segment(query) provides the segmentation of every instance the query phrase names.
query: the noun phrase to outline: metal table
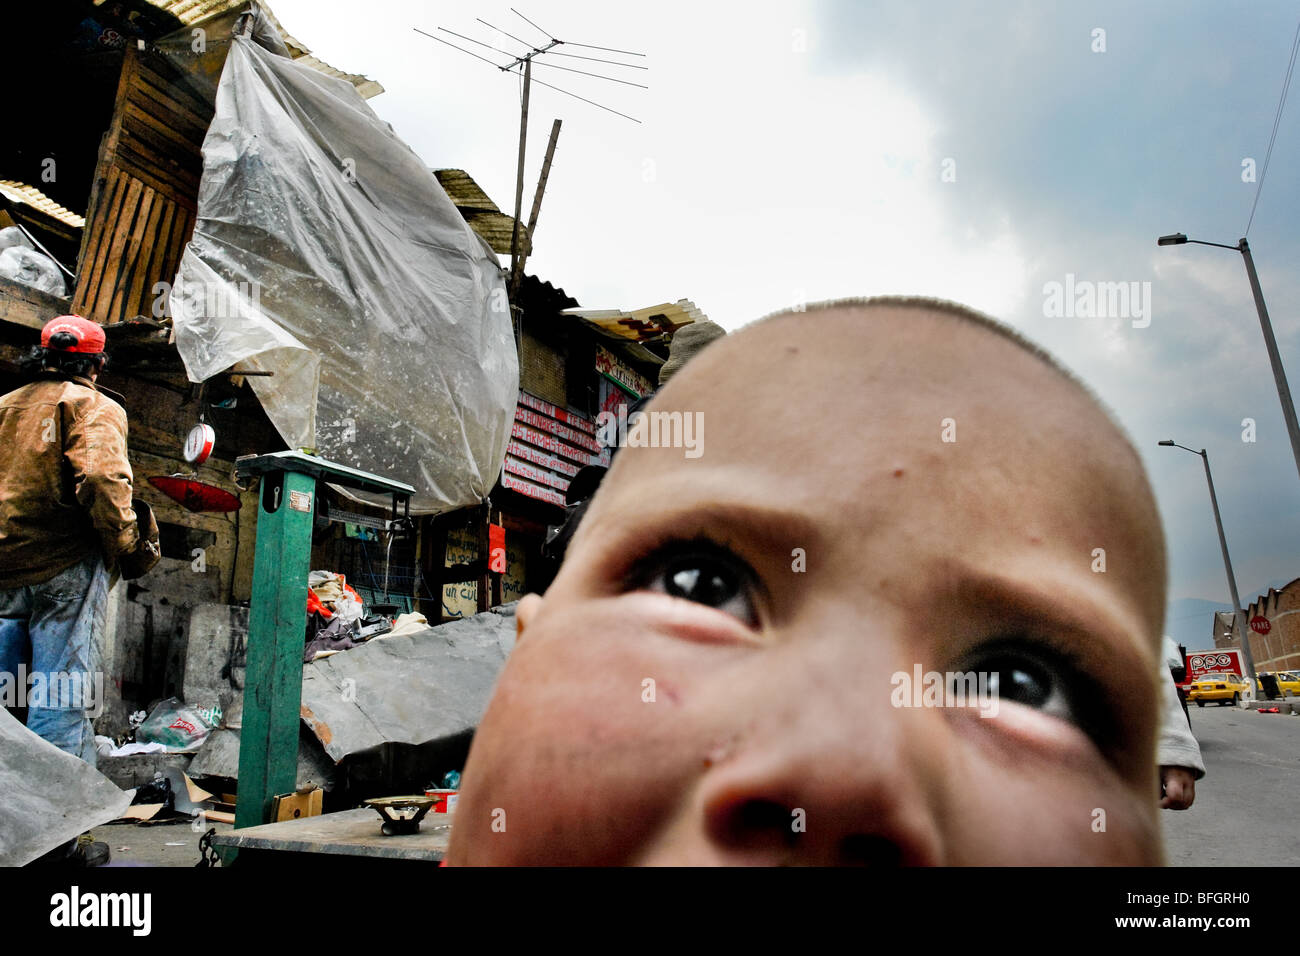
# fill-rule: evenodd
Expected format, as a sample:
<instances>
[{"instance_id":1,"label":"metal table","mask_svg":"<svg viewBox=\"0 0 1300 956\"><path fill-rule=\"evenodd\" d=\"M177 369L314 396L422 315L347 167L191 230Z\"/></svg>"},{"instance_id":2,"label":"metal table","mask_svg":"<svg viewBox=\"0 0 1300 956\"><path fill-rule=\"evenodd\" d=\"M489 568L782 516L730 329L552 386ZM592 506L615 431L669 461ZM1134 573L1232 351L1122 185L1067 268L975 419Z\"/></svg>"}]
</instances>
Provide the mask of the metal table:
<instances>
[{"instance_id":1,"label":"metal table","mask_svg":"<svg viewBox=\"0 0 1300 956\"><path fill-rule=\"evenodd\" d=\"M213 847L238 850L237 865L241 867L267 863L274 864L310 861L313 867L329 862L348 864L384 862L436 863L442 860L446 850L453 814L428 813L421 822L419 833L390 836L381 834L381 817L371 808L349 810L234 830L212 836Z\"/></svg>"}]
</instances>

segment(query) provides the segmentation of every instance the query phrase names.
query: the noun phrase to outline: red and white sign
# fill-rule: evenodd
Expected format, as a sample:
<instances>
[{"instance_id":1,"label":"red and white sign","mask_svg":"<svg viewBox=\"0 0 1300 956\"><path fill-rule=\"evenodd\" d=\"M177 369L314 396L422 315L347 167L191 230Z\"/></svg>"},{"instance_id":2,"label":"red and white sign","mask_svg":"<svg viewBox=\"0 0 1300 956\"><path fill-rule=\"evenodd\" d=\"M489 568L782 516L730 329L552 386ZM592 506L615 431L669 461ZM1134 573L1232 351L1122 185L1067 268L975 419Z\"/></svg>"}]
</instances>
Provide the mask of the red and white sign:
<instances>
[{"instance_id":1,"label":"red and white sign","mask_svg":"<svg viewBox=\"0 0 1300 956\"><path fill-rule=\"evenodd\" d=\"M1198 679L1209 673L1232 673L1243 676L1245 672L1241 662L1241 651L1233 649L1218 649L1212 650L1187 652L1187 683Z\"/></svg>"},{"instance_id":2,"label":"red and white sign","mask_svg":"<svg viewBox=\"0 0 1300 956\"><path fill-rule=\"evenodd\" d=\"M541 412L564 423L594 435L596 429L594 424L586 419L551 404L526 392L521 391L518 400L518 404Z\"/></svg>"},{"instance_id":3,"label":"red and white sign","mask_svg":"<svg viewBox=\"0 0 1300 956\"><path fill-rule=\"evenodd\" d=\"M584 416L560 408L521 390L500 481L504 487L560 507L565 507L565 493L572 478L581 467L600 461L602 449L595 438L596 424Z\"/></svg>"},{"instance_id":4,"label":"red and white sign","mask_svg":"<svg viewBox=\"0 0 1300 956\"><path fill-rule=\"evenodd\" d=\"M1257 633L1264 635L1270 633L1271 629L1271 622L1265 617L1258 615L1251 619L1250 624L1251 629Z\"/></svg>"},{"instance_id":5,"label":"red and white sign","mask_svg":"<svg viewBox=\"0 0 1300 956\"><path fill-rule=\"evenodd\" d=\"M501 483L503 487L519 492L527 496L553 504L561 508L565 507L565 497L562 493L524 481L507 472L501 475Z\"/></svg>"},{"instance_id":6,"label":"red and white sign","mask_svg":"<svg viewBox=\"0 0 1300 956\"><path fill-rule=\"evenodd\" d=\"M618 357L597 342L595 354L595 366L597 372L617 384L638 399L655 390L653 384L643 375L623 362Z\"/></svg>"}]
</instances>

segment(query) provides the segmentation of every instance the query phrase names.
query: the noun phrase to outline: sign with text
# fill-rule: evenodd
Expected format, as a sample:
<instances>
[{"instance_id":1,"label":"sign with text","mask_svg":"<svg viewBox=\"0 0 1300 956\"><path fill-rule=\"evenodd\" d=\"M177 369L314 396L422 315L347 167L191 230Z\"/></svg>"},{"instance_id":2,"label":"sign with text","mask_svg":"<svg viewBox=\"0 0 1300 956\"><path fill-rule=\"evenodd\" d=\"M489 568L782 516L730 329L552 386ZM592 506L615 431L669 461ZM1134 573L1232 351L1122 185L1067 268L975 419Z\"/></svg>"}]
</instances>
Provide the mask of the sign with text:
<instances>
[{"instance_id":1,"label":"sign with text","mask_svg":"<svg viewBox=\"0 0 1300 956\"><path fill-rule=\"evenodd\" d=\"M595 364L597 372L612 381L631 394L637 400L655 390L654 384L650 380L627 364L605 347L596 343Z\"/></svg>"},{"instance_id":2,"label":"sign with text","mask_svg":"<svg viewBox=\"0 0 1300 956\"><path fill-rule=\"evenodd\" d=\"M1211 650L1187 652L1187 682L1191 682L1211 673L1232 673L1244 676L1245 672L1241 662L1240 650L1230 649Z\"/></svg>"},{"instance_id":3,"label":"sign with text","mask_svg":"<svg viewBox=\"0 0 1300 956\"><path fill-rule=\"evenodd\" d=\"M581 467L602 460L602 450L595 438L595 424L584 416L558 407L521 390L506 454L501 481L503 487L562 508L569 482Z\"/></svg>"}]
</instances>

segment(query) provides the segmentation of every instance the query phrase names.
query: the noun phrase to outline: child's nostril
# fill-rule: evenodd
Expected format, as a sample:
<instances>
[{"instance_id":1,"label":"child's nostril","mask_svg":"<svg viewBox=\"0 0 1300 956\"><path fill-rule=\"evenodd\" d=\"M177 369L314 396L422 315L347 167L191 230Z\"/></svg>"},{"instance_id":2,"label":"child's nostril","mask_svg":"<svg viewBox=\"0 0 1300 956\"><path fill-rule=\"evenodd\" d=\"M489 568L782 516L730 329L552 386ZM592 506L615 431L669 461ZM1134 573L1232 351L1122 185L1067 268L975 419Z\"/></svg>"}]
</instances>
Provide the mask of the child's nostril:
<instances>
[{"instance_id":1,"label":"child's nostril","mask_svg":"<svg viewBox=\"0 0 1300 956\"><path fill-rule=\"evenodd\" d=\"M725 829L728 842L738 846L775 845L793 845L801 834L793 822L795 818L790 809L777 802L764 799L748 799L737 805L729 815Z\"/></svg>"},{"instance_id":2,"label":"child's nostril","mask_svg":"<svg viewBox=\"0 0 1300 956\"><path fill-rule=\"evenodd\" d=\"M900 867L902 862L902 850L896 843L883 836L862 834L857 834L846 837L840 841L841 862L846 865L862 865L876 867Z\"/></svg>"},{"instance_id":3,"label":"child's nostril","mask_svg":"<svg viewBox=\"0 0 1300 956\"><path fill-rule=\"evenodd\" d=\"M781 828L790 830L791 812L773 800L747 800L737 811L737 823L741 828L752 830Z\"/></svg>"}]
</instances>

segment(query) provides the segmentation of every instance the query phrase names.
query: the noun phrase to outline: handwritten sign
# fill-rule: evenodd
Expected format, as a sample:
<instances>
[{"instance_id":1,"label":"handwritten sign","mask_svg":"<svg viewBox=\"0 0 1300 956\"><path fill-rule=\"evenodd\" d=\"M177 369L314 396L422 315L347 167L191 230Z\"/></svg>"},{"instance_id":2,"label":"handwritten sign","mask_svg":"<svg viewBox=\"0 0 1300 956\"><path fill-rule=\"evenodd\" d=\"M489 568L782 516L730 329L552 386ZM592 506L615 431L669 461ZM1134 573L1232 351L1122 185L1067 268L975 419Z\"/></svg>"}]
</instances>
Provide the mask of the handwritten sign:
<instances>
[{"instance_id":1,"label":"handwritten sign","mask_svg":"<svg viewBox=\"0 0 1300 956\"><path fill-rule=\"evenodd\" d=\"M596 371L629 392L635 398L640 398L655 390L649 379L625 363L613 353L596 342L595 363Z\"/></svg>"},{"instance_id":2,"label":"handwritten sign","mask_svg":"<svg viewBox=\"0 0 1300 956\"><path fill-rule=\"evenodd\" d=\"M565 505L564 494L572 478L582 466L608 459L608 450L601 448L595 438L596 424L582 415L562 409L521 390L501 476L502 486L532 498L561 507Z\"/></svg>"},{"instance_id":3,"label":"handwritten sign","mask_svg":"<svg viewBox=\"0 0 1300 956\"><path fill-rule=\"evenodd\" d=\"M502 580L502 597L504 604L517 600L525 594L527 551L519 537L506 534L507 571ZM442 613L444 617L457 618L472 616L477 612L478 589L476 580L445 584L442 590ZM448 531L445 566L469 563L479 558L477 546L477 531L472 528L461 528Z\"/></svg>"}]
</instances>

